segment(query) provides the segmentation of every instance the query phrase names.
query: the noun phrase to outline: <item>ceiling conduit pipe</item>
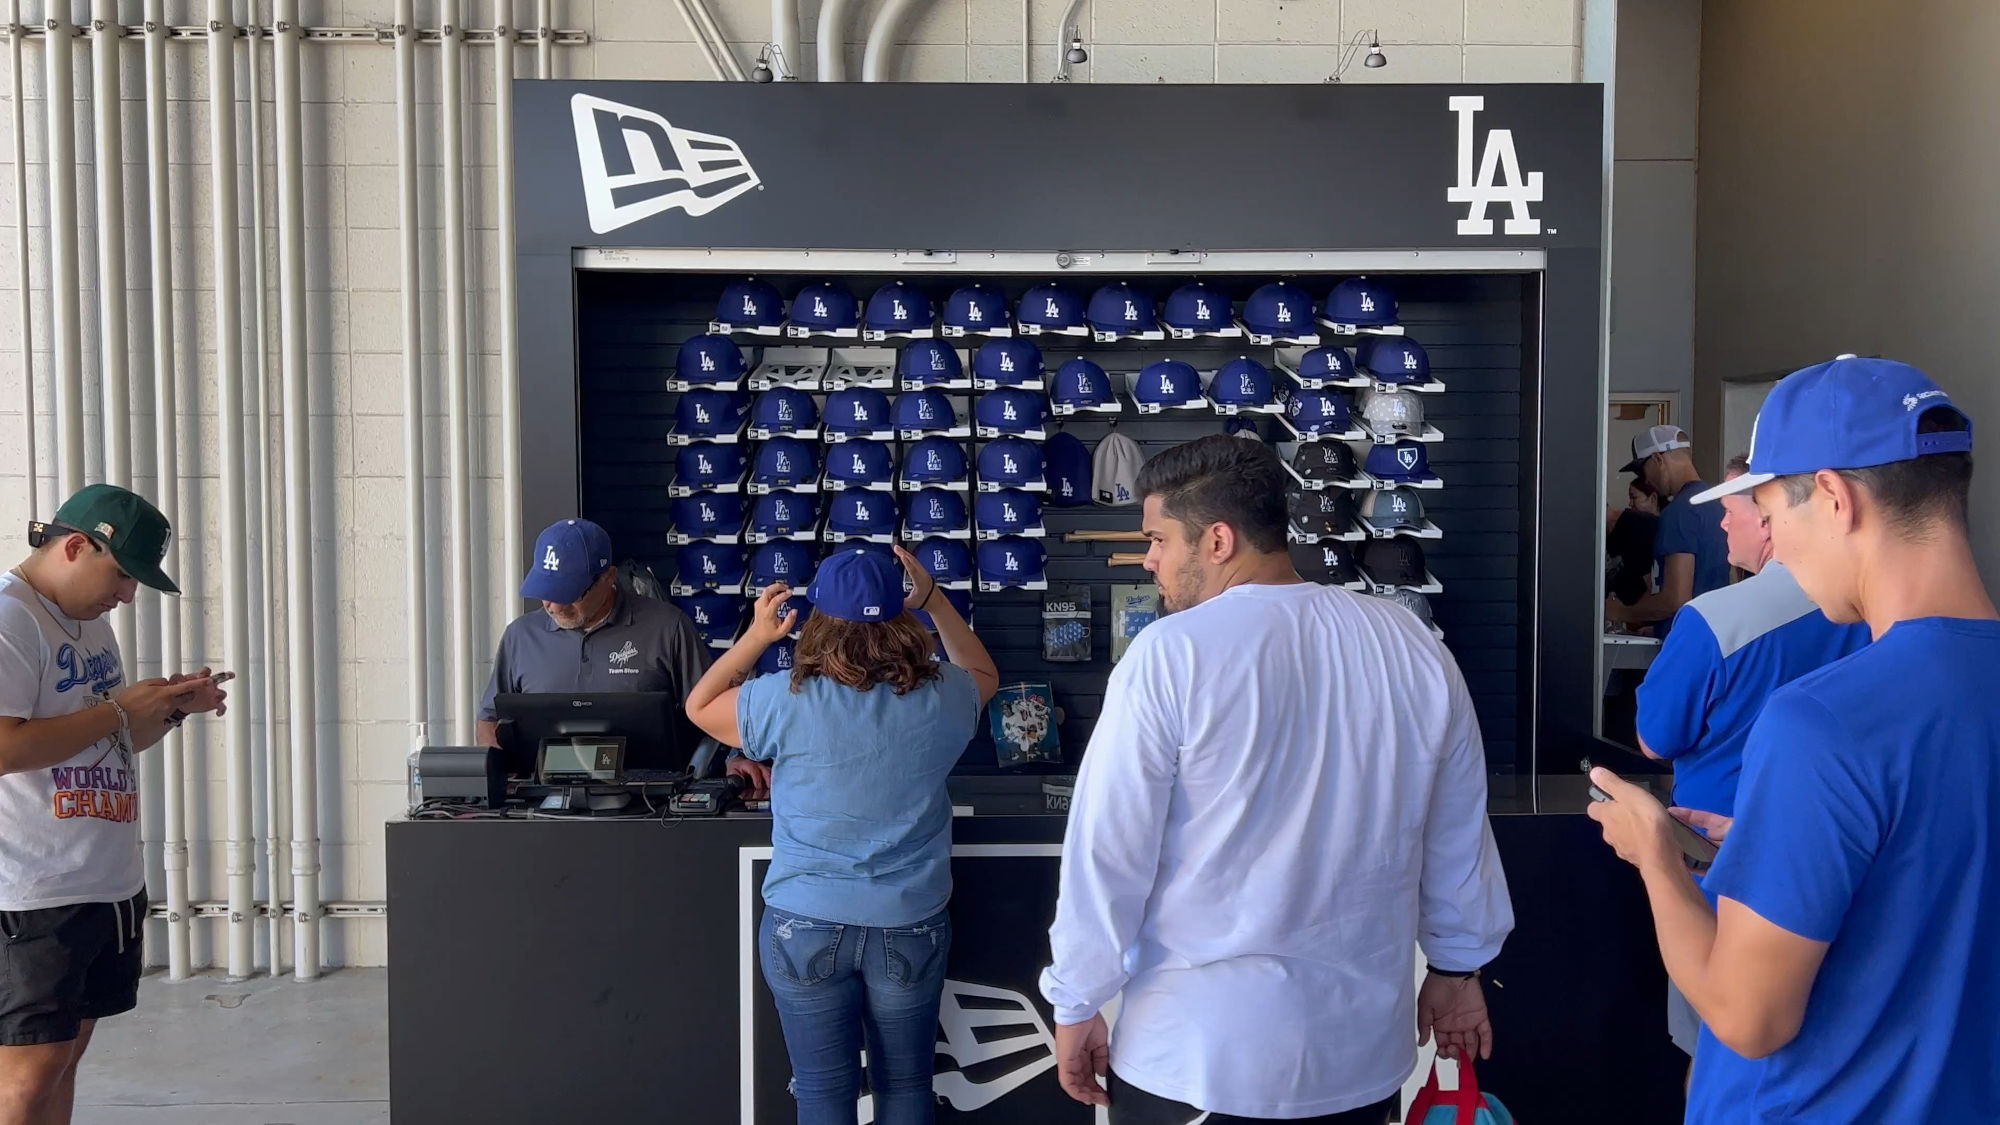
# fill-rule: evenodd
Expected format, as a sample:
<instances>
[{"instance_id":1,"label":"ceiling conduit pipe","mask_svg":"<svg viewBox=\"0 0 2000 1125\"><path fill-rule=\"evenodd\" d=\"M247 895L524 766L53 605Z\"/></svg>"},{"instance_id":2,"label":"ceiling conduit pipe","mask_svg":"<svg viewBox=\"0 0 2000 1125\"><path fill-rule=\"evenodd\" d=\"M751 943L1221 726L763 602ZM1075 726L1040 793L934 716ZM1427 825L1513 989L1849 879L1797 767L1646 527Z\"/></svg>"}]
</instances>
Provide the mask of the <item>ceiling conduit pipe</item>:
<instances>
[{"instance_id":1,"label":"ceiling conduit pipe","mask_svg":"<svg viewBox=\"0 0 2000 1125\"><path fill-rule=\"evenodd\" d=\"M866 82L885 81L900 24L921 0L886 0L871 25L864 52L862 80Z\"/></svg>"},{"instance_id":2,"label":"ceiling conduit pipe","mask_svg":"<svg viewBox=\"0 0 2000 1125\"><path fill-rule=\"evenodd\" d=\"M238 34L229 0L209 0L208 76L216 333L216 367L220 461L216 468L222 494L220 529L223 554L222 581L225 668L248 668L247 557L243 399L242 331L234 41ZM227 838L225 863L229 906L226 970L230 980L246 979L254 973L255 861L249 709L238 706L225 716Z\"/></svg>"},{"instance_id":3,"label":"ceiling conduit pipe","mask_svg":"<svg viewBox=\"0 0 2000 1125\"><path fill-rule=\"evenodd\" d=\"M553 78L554 36L552 6L553 0L537 0L536 6L537 20L536 65L536 78L545 80Z\"/></svg>"},{"instance_id":4,"label":"ceiling conduit pipe","mask_svg":"<svg viewBox=\"0 0 2000 1125\"><path fill-rule=\"evenodd\" d=\"M845 49L845 31L850 0L823 0L817 31L817 80L823 82L847 81Z\"/></svg>"},{"instance_id":5,"label":"ceiling conduit pipe","mask_svg":"<svg viewBox=\"0 0 2000 1125\"><path fill-rule=\"evenodd\" d=\"M15 225L16 229L16 289L23 399L24 446L30 519L38 519L42 509L37 444L37 412L35 403L31 259L29 243L28 196L29 192L23 75L23 47L27 29L21 23L20 0L8 0L8 29L10 60Z\"/></svg>"},{"instance_id":6,"label":"ceiling conduit pipe","mask_svg":"<svg viewBox=\"0 0 2000 1125\"><path fill-rule=\"evenodd\" d=\"M722 58L715 46L710 41L688 0L674 0L677 7L697 46L701 50L709 64L717 80L728 81L729 77Z\"/></svg>"},{"instance_id":7,"label":"ceiling conduit pipe","mask_svg":"<svg viewBox=\"0 0 2000 1125\"><path fill-rule=\"evenodd\" d=\"M105 482L131 488L131 408L129 374L122 130L121 51L124 29L119 20L116 0L92 0L92 104L96 190L97 280ZM131 669L138 656L133 635L134 614L114 614L113 626L124 658Z\"/></svg>"},{"instance_id":8,"label":"ceiling conduit pipe","mask_svg":"<svg viewBox=\"0 0 2000 1125\"><path fill-rule=\"evenodd\" d=\"M521 518L521 493L520 384L516 234L514 107L515 40L510 22L512 0L497 0L494 49L495 88L494 109L496 148L499 341L501 443L502 537L505 573L512 574L525 563ZM505 615L500 627L513 617L518 603L511 599L502 599L498 607Z\"/></svg>"},{"instance_id":9,"label":"ceiling conduit pipe","mask_svg":"<svg viewBox=\"0 0 2000 1125\"><path fill-rule=\"evenodd\" d=\"M51 325L51 381L55 391L58 502L84 486L85 454L78 233L79 220L75 178L77 161L74 119L74 28L70 21L68 0L47 3L45 18L46 161L49 196L48 212Z\"/></svg>"},{"instance_id":10,"label":"ceiling conduit pipe","mask_svg":"<svg viewBox=\"0 0 2000 1125\"><path fill-rule=\"evenodd\" d=\"M429 676L428 542L426 505L425 408L421 339L420 216L418 208L418 184L415 58L417 39L413 0L396 0L394 19L398 160L398 206L400 237L400 283L405 481L405 579L406 659L409 695L408 703L413 747L422 747L428 740Z\"/></svg>"},{"instance_id":11,"label":"ceiling conduit pipe","mask_svg":"<svg viewBox=\"0 0 2000 1125\"><path fill-rule=\"evenodd\" d=\"M175 361L171 179L166 84L166 45L170 34L162 0L146 0L144 10L148 198L156 479L157 501L177 518L186 510L179 500L178 447L179 408ZM178 727L169 729L162 743L163 849L169 979L179 981L192 976L191 937L192 916L188 880L184 735ZM158 602L162 670L170 674L182 670L180 599L160 598ZM182 575L182 535L170 536L165 566L169 574Z\"/></svg>"},{"instance_id":12,"label":"ceiling conduit pipe","mask_svg":"<svg viewBox=\"0 0 2000 1125\"><path fill-rule=\"evenodd\" d=\"M1070 0L1057 26L1054 48L1054 81L1065 82L1070 80L1071 64L1069 58L1069 45L1073 38L1080 38L1075 29L1074 21L1085 0Z\"/></svg>"},{"instance_id":13,"label":"ceiling conduit pipe","mask_svg":"<svg viewBox=\"0 0 2000 1125\"><path fill-rule=\"evenodd\" d=\"M726 37L708 7L705 0L682 0L683 6L691 11L695 19L699 21L698 37L704 40L720 58L726 71L725 79L739 82L748 81L748 75L729 46Z\"/></svg>"},{"instance_id":14,"label":"ceiling conduit pipe","mask_svg":"<svg viewBox=\"0 0 2000 1125\"><path fill-rule=\"evenodd\" d=\"M780 80L798 80L801 61L800 33L801 29L799 0L772 0L772 43L781 65L773 69Z\"/></svg>"},{"instance_id":15,"label":"ceiling conduit pipe","mask_svg":"<svg viewBox=\"0 0 2000 1125\"><path fill-rule=\"evenodd\" d=\"M440 100L444 265L443 278L446 394L448 423L448 527L452 572L446 584L450 592L448 686L455 745L473 745L474 725L472 618L474 614L471 472L472 445L466 329L466 271L463 118L463 32L459 0L440 0L440 17L443 28L439 73L442 87Z\"/></svg>"}]
</instances>

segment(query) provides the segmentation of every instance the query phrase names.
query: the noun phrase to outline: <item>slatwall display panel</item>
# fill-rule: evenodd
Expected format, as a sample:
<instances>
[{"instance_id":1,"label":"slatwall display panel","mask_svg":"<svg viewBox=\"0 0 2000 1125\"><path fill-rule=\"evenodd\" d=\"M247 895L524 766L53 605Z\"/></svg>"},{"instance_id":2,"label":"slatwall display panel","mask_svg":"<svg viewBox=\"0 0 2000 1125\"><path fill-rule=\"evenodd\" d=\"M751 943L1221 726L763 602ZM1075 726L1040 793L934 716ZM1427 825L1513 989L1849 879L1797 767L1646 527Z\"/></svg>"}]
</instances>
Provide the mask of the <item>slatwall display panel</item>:
<instances>
[{"instance_id":1,"label":"slatwall display panel","mask_svg":"<svg viewBox=\"0 0 2000 1125\"><path fill-rule=\"evenodd\" d=\"M1525 366L1533 354L1526 315L1531 283L1524 275L1376 275L1394 290L1408 334L1424 346L1445 393L1424 396L1426 418L1446 435L1426 448L1432 469L1446 486L1419 494L1444 538L1422 542L1429 568L1445 589L1429 597L1436 622L1463 669L1480 720L1491 768L1511 773L1517 760L1529 671L1524 482ZM675 396L664 385L682 340L706 330L722 288L738 275L585 272L577 274L581 513L607 527L621 558L638 558L666 579L674 568L668 488L676 449L662 440L673 424ZM1111 553L1144 551L1140 543L1065 543L1064 532L1138 529L1139 507L1062 507L1044 504L1049 584L1090 586L1093 611L1092 661L1054 664L1041 659L1041 591L975 594L975 628L999 665L1002 681L1047 680L1056 694L1066 765L1029 768L1046 773L1073 773L1099 712L1110 667L1110 586L1150 582L1143 568L1108 566ZM1115 378L1160 358L1182 359L1206 374L1240 354L1272 366L1272 349L1237 340L1091 342L1085 338L1038 336L1050 375L1070 355L1085 354ZM1224 429L1225 419L1203 410L1138 416L1129 400L1115 423L1097 414L1050 420L1092 448L1114 425L1147 453ZM1027 287L1054 279L1085 296L1109 277L1067 276L1052 278L954 276L910 279L940 307L951 290L977 281L1017 299ZM961 773L1001 773L984 729L959 766ZM1246 275L1201 278L1239 302L1271 277ZM1159 299L1189 278L1148 275L1127 280ZM892 275L839 278L862 302ZM1293 277L1318 301L1344 275ZM801 285L826 278L765 274L789 298ZM1268 439L1289 440L1274 416L1256 416ZM951 391L954 403L968 412L977 392ZM979 339L948 341L969 352ZM747 355L755 339L738 335ZM970 458L981 442L964 440Z\"/></svg>"}]
</instances>

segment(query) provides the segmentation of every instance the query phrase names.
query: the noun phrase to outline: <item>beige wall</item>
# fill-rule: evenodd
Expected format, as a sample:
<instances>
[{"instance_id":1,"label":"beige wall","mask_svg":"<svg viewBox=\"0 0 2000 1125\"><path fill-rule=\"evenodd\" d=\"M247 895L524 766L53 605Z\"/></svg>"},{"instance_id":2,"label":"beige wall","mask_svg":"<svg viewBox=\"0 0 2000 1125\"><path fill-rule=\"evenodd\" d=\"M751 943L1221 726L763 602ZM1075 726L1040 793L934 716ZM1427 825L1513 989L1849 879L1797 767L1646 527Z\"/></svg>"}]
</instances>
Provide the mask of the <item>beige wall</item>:
<instances>
[{"instance_id":1,"label":"beige wall","mask_svg":"<svg viewBox=\"0 0 2000 1125\"><path fill-rule=\"evenodd\" d=\"M1786 371L1845 352L1878 353L1915 363L1932 374L1981 425L1977 454L1987 463L1974 494L1975 543L1988 575L2000 575L2000 501L1993 482L2000 405L1996 316L2000 303L2000 5L1982 0L1764 0L1705 4L1702 43L1697 328L1698 426L1713 432L1719 417L1722 381Z\"/></svg>"},{"instance_id":2,"label":"beige wall","mask_svg":"<svg viewBox=\"0 0 2000 1125\"><path fill-rule=\"evenodd\" d=\"M383 899L383 823L405 804L405 756L413 742L405 705L403 485L393 66L386 46L307 44L302 54L307 167L308 346L314 393L317 598L321 619L322 821L329 900ZM1081 20L1092 58L1075 80L1105 82L1320 82L1357 29L1379 28L1391 65L1350 71L1349 81L1575 81L1581 40L1579 0L1089 0ZM169 506L191 550L181 577L192 658L221 662L221 576L205 54L203 43L171 45L178 304L185 503ZM467 125L472 405L475 412L475 589L487 616L474 631L482 657L514 608L515 565L500 557L494 216L490 54L481 46L466 51L473 119ZM558 25L592 33L590 46L557 49L559 77L709 79L712 74L668 0L555 0ZM1018 81L1021 61L1019 0L929 0L905 28L896 77L938 81ZM28 512L17 314L10 113L0 118L0 336L0 564L19 557ZM53 471L40 43L26 65L32 264L41 473ZM189 755L195 900L222 899L225 762L218 723L197 732ZM435 48L421 49L425 347L433 379L441 362ZM135 100L125 107L133 371L148 379L143 118ZM95 237L91 173L79 174L87 431L98 433ZM770 34L770 0L707 0L746 67ZM378 919L330 923L327 955L350 964L382 964L386 939ZM302 0L303 21L313 26L386 24L392 0ZM1047 79L1063 0L1032 0L1035 77ZM429 402L430 527L443 528L443 405ZM90 156L89 45L77 44L78 152ZM261 732L260 685L285 675L254 660L235 690ZM434 661L445 652L440 576L450 546L439 533L431 581ZM135 390L136 465L151 465L151 395ZM848 50L853 74L875 1L854 3ZM137 96L141 65L137 45L126 45L126 97ZM464 0L468 26L491 26L491 0ZM170 22L199 23L195 0L169 0ZM196 923L198 960L213 956L213 922ZM820 3L803 0L808 56ZM436 0L417 0L419 24L436 27ZM102 454L93 435L86 455L92 480L101 475ZM434 678L432 719L443 718L442 670ZM127 23L139 22L140 0L121 0ZM516 65L530 74L533 53L522 49ZM45 0L25 0L31 23ZM533 12L531 0L515 0L517 16ZM134 482L150 492L149 470Z\"/></svg>"}]
</instances>

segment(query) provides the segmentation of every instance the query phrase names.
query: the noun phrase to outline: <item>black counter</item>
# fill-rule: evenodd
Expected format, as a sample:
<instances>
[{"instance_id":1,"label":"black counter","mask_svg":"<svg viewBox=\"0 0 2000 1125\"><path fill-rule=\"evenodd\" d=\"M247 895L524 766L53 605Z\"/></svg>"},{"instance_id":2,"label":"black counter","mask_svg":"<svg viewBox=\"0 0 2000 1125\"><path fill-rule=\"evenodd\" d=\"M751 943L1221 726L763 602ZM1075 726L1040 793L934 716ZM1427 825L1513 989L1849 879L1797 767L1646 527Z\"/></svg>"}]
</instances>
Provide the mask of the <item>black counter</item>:
<instances>
[{"instance_id":1,"label":"black counter","mask_svg":"<svg viewBox=\"0 0 2000 1125\"><path fill-rule=\"evenodd\" d=\"M397 1125L595 1121L792 1122L784 1047L751 951L770 822L760 815L709 820L518 820L393 822L388 828L391 1098ZM1497 1048L1480 1077L1525 1123L1600 1122L1607 1106L1632 1125L1680 1121L1684 1062L1664 1033L1664 976L1636 876L1603 845L1593 822L1576 814L1493 816L1518 925L1487 977ZM1034 799L982 794L977 815L954 820L954 943L939 1058L940 1121L1088 1123L1091 1114L1062 1095L1054 1079L1049 1010L1035 989L1054 905L1063 818L1030 813L985 815L1002 806L1033 808Z\"/></svg>"}]
</instances>

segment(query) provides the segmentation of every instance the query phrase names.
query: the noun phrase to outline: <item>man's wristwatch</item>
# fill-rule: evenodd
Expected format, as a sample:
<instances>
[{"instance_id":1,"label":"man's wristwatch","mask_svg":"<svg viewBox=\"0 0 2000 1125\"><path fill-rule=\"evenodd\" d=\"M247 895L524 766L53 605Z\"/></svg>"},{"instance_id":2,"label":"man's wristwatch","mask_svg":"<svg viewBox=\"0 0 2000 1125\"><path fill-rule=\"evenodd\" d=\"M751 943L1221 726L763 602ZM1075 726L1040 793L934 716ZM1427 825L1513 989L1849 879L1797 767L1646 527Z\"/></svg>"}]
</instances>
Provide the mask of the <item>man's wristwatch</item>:
<instances>
[{"instance_id":1,"label":"man's wristwatch","mask_svg":"<svg viewBox=\"0 0 2000 1125\"><path fill-rule=\"evenodd\" d=\"M1468 970L1450 970L1427 964L1427 972L1432 975L1454 980L1476 979L1482 971L1478 969Z\"/></svg>"}]
</instances>

